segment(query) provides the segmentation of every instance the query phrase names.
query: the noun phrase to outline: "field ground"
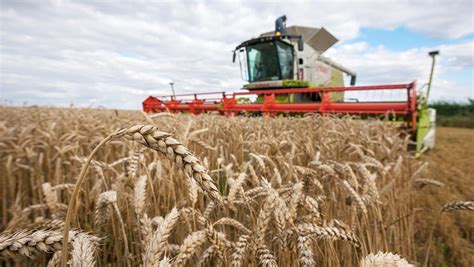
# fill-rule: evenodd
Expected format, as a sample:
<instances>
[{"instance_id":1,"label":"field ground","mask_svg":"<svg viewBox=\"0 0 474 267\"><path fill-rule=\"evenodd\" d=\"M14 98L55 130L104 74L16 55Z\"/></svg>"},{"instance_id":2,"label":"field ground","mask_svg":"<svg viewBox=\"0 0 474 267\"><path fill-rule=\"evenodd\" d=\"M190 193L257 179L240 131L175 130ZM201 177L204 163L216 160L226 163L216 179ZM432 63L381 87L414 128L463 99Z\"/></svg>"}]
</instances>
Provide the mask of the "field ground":
<instances>
[{"instance_id":1,"label":"field ground","mask_svg":"<svg viewBox=\"0 0 474 267\"><path fill-rule=\"evenodd\" d=\"M430 172L431 178L439 180L452 185L445 189L456 195L452 196L468 198L474 196L474 129L437 127L436 146L434 150L430 151L421 157L422 160L426 160L430 165Z\"/></svg>"},{"instance_id":2,"label":"field ground","mask_svg":"<svg viewBox=\"0 0 474 267\"><path fill-rule=\"evenodd\" d=\"M164 255L171 255L172 266L216 265L254 266L278 264L282 266L356 266L366 255L380 251L395 252L420 267L424 262L430 229L434 229L428 266L474 266L474 213L466 211L438 212L445 203L458 200L474 201L474 129L437 127L436 148L416 159L406 152L407 140L400 139L399 130L378 121L362 122L349 119L312 116L301 118L228 118L211 115L192 116L166 114L154 117L128 111L0 107L0 266L26 265L28 252L39 255L32 266L43 266L53 255L40 252L53 252L61 249L62 226L74 183L87 156L98 143L115 130L139 124L154 124L146 131L141 127L132 129L128 139L113 140L99 150L90 167L78 196L77 214L71 226L88 232L89 248L90 254L75 257L80 262L95 261L98 266L137 264L167 260ZM41 235L33 242L25 243L26 237L15 243L10 241L43 228L47 225L56 239L44 246L38 246ZM171 132L181 143L159 131ZM95 245L94 236L100 236L103 241Z\"/></svg>"},{"instance_id":3,"label":"field ground","mask_svg":"<svg viewBox=\"0 0 474 267\"><path fill-rule=\"evenodd\" d=\"M441 188L426 188L426 194L421 195L419 199L419 205L430 213L420 213L419 223L426 226L427 218L435 218L435 213L431 212L448 201L461 200L474 200L474 129L457 128L437 127L435 149L422 156L421 159L429 163L427 170L427 178L434 179L445 183L445 186ZM474 215L466 212L461 212L457 214L443 214L440 219L435 230L434 238L437 245L437 253L431 256L438 258L439 262L444 262L449 266L457 266L461 264L465 266L474 266ZM458 265L448 264L454 262L461 257L465 257L466 261L458 262Z\"/></svg>"}]
</instances>

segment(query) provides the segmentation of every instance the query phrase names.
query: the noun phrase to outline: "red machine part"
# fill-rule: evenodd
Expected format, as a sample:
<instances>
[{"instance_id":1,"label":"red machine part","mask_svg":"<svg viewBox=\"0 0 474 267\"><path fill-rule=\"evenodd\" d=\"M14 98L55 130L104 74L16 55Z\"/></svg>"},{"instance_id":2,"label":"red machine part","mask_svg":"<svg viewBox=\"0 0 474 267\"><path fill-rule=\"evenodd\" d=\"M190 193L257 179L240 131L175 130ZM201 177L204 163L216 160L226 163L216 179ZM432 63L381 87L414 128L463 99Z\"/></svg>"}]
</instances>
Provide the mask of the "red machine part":
<instances>
[{"instance_id":1,"label":"red machine part","mask_svg":"<svg viewBox=\"0 0 474 267\"><path fill-rule=\"evenodd\" d=\"M188 112L192 114L198 114L209 111L217 111L223 115L236 115L241 112L260 112L274 117L278 113L325 113L366 115L381 115L389 113L405 117L408 128L415 129L416 127L417 110L416 101L416 86L415 82L405 84L382 85L368 86L334 87L320 88L299 88L277 89L255 90L247 92L236 92L227 94L224 92L215 92L195 94L184 94L172 96L164 96L156 97L150 96L142 102L144 112ZM366 91L389 90L399 90L406 89L407 97L405 101L380 102L331 102L330 92ZM277 103L275 96L281 94L292 94L295 93L320 93L322 102L298 103ZM246 96L250 95L263 96L263 103L238 103L237 97ZM223 98L197 98L206 95L216 95L221 94ZM184 98L193 96L193 100L178 100L177 97Z\"/></svg>"}]
</instances>

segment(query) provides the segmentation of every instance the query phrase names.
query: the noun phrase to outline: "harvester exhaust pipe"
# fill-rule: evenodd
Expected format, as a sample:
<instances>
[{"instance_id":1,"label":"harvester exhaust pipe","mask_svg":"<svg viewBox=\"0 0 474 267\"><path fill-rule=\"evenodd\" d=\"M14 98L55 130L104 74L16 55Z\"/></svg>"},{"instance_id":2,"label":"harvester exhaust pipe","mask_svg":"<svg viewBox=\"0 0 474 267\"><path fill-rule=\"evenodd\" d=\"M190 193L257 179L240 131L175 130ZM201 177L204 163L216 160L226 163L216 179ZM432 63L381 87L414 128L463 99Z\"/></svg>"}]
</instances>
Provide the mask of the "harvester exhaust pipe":
<instances>
[{"instance_id":1,"label":"harvester exhaust pipe","mask_svg":"<svg viewBox=\"0 0 474 267\"><path fill-rule=\"evenodd\" d=\"M351 75L350 85L353 86L356 84L356 74L352 74L354 75Z\"/></svg>"},{"instance_id":2,"label":"harvester exhaust pipe","mask_svg":"<svg viewBox=\"0 0 474 267\"><path fill-rule=\"evenodd\" d=\"M299 51L303 51L304 49L304 41L302 36L300 34L298 41L298 49Z\"/></svg>"}]
</instances>

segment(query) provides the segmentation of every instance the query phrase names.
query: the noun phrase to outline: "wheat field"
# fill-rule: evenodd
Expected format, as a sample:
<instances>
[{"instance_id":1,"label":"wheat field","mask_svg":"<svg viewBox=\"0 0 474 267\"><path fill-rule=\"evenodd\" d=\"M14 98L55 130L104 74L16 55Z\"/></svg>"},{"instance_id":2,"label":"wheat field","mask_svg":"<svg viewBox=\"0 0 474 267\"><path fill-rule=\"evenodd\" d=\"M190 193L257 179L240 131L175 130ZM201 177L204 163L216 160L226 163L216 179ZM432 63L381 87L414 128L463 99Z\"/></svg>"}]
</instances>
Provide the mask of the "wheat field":
<instances>
[{"instance_id":1,"label":"wheat field","mask_svg":"<svg viewBox=\"0 0 474 267\"><path fill-rule=\"evenodd\" d=\"M73 266L403 266L433 264L430 255L436 253L436 244L430 245L434 229L420 229L416 216L422 208L418 202L421 188L446 186L441 182L425 176L427 164L406 152L409 140L400 130L379 120L360 121L348 116L338 117L311 115L300 117L226 117L210 114L197 116L164 113L148 115L137 112L85 109L23 108L0 108L0 195L0 266L59 266L63 259ZM473 202L460 199L433 211L440 217L452 212L465 212L474 209Z\"/></svg>"}]
</instances>

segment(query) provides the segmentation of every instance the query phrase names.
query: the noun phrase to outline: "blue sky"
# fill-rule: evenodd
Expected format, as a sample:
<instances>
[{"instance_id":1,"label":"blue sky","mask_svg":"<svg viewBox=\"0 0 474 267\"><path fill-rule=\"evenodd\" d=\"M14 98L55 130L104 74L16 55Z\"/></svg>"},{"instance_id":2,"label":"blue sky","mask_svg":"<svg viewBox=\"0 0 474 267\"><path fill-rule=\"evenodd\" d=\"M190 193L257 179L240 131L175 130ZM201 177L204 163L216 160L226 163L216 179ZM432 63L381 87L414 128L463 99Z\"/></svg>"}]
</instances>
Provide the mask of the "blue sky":
<instances>
[{"instance_id":1,"label":"blue sky","mask_svg":"<svg viewBox=\"0 0 474 267\"><path fill-rule=\"evenodd\" d=\"M275 1L269 2L247 1L188 1L180 2L170 1L150 2L122 1L118 3L99 1L14 1L2 0L0 6L0 104L27 104L66 106L101 106L113 108L140 109L142 100L149 95L169 94L169 82L174 80L176 91L180 93L215 91L237 91L242 85L239 66L231 63L231 50L242 41L273 29L275 18L287 14L287 24L325 28L339 39L338 43L327 51L324 55L357 72L358 84L380 84L417 81L420 86L427 82L431 62L427 54L430 50L441 50L433 83L432 100L463 101L473 97L474 38L473 1L384 1L372 0L350 1Z\"/></svg>"}]
</instances>

